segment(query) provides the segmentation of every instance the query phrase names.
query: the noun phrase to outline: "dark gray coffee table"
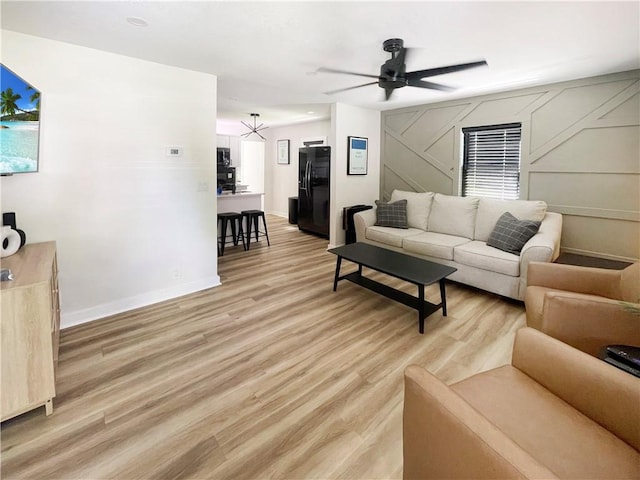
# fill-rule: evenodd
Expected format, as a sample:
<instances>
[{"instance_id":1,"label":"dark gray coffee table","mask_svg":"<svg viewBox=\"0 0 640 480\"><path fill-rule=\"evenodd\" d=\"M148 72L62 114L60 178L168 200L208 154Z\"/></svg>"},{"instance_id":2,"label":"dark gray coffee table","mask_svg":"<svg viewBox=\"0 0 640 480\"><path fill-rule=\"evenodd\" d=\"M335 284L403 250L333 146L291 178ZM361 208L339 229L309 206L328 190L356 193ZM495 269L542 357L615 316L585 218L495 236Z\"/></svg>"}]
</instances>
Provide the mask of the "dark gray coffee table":
<instances>
[{"instance_id":1,"label":"dark gray coffee table","mask_svg":"<svg viewBox=\"0 0 640 480\"><path fill-rule=\"evenodd\" d=\"M447 316L445 288L445 277L455 272L456 268L451 267L372 245L359 242L330 249L329 252L337 255L337 261L335 273L333 290L336 291L338 282L342 280L348 280L403 304L418 310L419 332L424 334L424 319L441 308L443 312L443 316ZM389 275L417 285L418 289L418 298L363 276L362 271L363 266ZM441 303L433 304L424 300L424 287L439 281L441 297ZM342 258L358 264L358 270L348 274L340 276Z\"/></svg>"}]
</instances>

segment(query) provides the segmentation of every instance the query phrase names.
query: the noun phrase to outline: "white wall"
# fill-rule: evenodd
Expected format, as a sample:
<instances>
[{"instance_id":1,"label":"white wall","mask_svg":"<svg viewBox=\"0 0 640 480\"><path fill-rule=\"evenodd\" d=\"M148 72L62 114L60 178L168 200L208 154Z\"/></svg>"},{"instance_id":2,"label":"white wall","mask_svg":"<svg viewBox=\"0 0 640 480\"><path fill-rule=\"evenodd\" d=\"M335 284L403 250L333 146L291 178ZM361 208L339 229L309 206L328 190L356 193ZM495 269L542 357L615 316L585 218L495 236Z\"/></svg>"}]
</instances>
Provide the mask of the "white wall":
<instances>
[{"instance_id":1,"label":"white wall","mask_svg":"<svg viewBox=\"0 0 640 480\"><path fill-rule=\"evenodd\" d=\"M333 159L331 177L330 240L330 247L337 246L345 243L345 232L342 227L342 212L344 207L360 204L374 204L375 200L379 199L380 181L380 112L336 102L332 107L332 119L330 141ZM347 175L347 164L348 136L368 137L368 170L367 175Z\"/></svg>"},{"instance_id":2,"label":"white wall","mask_svg":"<svg viewBox=\"0 0 640 480\"><path fill-rule=\"evenodd\" d=\"M298 149L303 146L303 141L311 138L324 137L328 139L331 125L329 120L317 121L273 128L264 131L267 140L265 145L266 149L265 180L265 208L267 212L282 216L288 216L288 198L298 196ZM286 140L290 140L290 165L277 164L277 140Z\"/></svg>"},{"instance_id":3,"label":"white wall","mask_svg":"<svg viewBox=\"0 0 640 480\"><path fill-rule=\"evenodd\" d=\"M256 193L264 193L264 189L265 183L264 179L265 161L265 142L261 141L257 141L241 140L241 162L240 175L241 183L247 186L248 191Z\"/></svg>"},{"instance_id":4,"label":"white wall","mask_svg":"<svg viewBox=\"0 0 640 480\"><path fill-rule=\"evenodd\" d=\"M216 126L216 132L218 135L233 136L239 137L247 132L247 128L239 121L233 120L218 119ZM253 121L251 117L248 114L247 117L244 121L248 123Z\"/></svg>"},{"instance_id":5,"label":"white wall","mask_svg":"<svg viewBox=\"0 0 640 480\"><path fill-rule=\"evenodd\" d=\"M1 178L2 211L16 211L18 227L26 231L28 243L51 240L57 241L63 327L91 320L219 284L216 251L215 141L217 77L8 31L2 31L2 62L42 92L40 172ZM182 157L167 157L164 152L169 145L183 147Z\"/></svg>"}]
</instances>

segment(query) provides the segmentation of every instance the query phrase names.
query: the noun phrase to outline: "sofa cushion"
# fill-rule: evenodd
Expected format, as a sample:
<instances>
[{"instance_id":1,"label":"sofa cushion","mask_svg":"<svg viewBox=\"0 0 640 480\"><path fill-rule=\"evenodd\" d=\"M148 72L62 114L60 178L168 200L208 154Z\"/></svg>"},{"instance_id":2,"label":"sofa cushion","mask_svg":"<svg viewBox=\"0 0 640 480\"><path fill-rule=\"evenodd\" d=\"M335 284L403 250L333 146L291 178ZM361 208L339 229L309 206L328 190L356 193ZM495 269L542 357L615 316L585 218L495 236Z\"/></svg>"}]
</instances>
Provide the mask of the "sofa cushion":
<instances>
[{"instance_id":1,"label":"sofa cushion","mask_svg":"<svg viewBox=\"0 0 640 480\"><path fill-rule=\"evenodd\" d=\"M523 220L542 221L545 215L547 207L546 203L542 201L510 200L504 200L485 198L480 198L477 213L474 237L475 240L487 241L497 222L501 215L507 211L511 213L516 217Z\"/></svg>"},{"instance_id":2,"label":"sofa cushion","mask_svg":"<svg viewBox=\"0 0 640 480\"><path fill-rule=\"evenodd\" d=\"M516 255L491 247L480 241L471 241L459 246L455 248L453 260L461 264L514 277L520 276L520 257Z\"/></svg>"},{"instance_id":3,"label":"sofa cushion","mask_svg":"<svg viewBox=\"0 0 640 480\"><path fill-rule=\"evenodd\" d=\"M508 365L475 375L451 386L454 391L535 459L552 471L559 478L585 479L590 478L637 478L640 456L635 449L555 395L517 368ZM522 421L528 417L532 421Z\"/></svg>"},{"instance_id":4,"label":"sofa cushion","mask_svg":"<svg viewBox=\"0 0 640 480\"><path fill-rule=\"evenodd\" d=\"M505 212L498 220L486 243L491 246L507 252L519 255L522 249L528 240L536 234L540 226L541 221L519 220L509 212Z\"/></svg>"},{"instance_id":5,"label":"sofa cushion","mask_svg":"<svg viewBox=\"0 0 640 480\"><path fill-rule=\"evenodd\" d=\"M390 203L386 203L376 200L376 220L375 225L385 227L401 228L404 229L408 228L407 221L407 200L400 200Z\"/></svg>"},{"instance_id":6,"label":"sofa cushion","mask_svg":"<svg viewBox=\"0 0 640 480\"><path fill-rule=\"evenodd\" d=\"M427 232L415 235L404 238L403 245L403 249L409 252L449 260L454 260L454 248L460 245L470 242L470 240L466 238L432 232Z\"/></svg>"},{"instance_id":7,"label":"sofa cushion","mask_svg":"<svg viewBox=\"0 0 640 480\"><path fill-rule=\"evenodd\" d=\"M474 197L461 197L435 194L428 222L428 231L433 232L446 234L473 239L475 225L475 221L479 199Z\"/></svg>"},{"instance_id":8,"label":"sofa cushion","mask_svg":"<svg viewBox=\"0 0 640 480\"><path fill-rule=\"evenodd\" d=\"M394 190L391 195L391 202L404 199L407 200L407 222L409 227L418 228L426 231L428 219L434 195L434 192L411 192L398 190Z\"/></svg>"},{"instance_id":9,"label":"sofa cushion","mask_svg":"<svg viewBox=\"0 0 640 480\"><path fill-rule=\"evenodd\" d=\"M371 226L366 229L365 236L369 240L400 248L402 248L403 243L403 239L409 236L425 233L421 230L413 228L401 229L389 227Z\"/></svg>"}]
</instances>

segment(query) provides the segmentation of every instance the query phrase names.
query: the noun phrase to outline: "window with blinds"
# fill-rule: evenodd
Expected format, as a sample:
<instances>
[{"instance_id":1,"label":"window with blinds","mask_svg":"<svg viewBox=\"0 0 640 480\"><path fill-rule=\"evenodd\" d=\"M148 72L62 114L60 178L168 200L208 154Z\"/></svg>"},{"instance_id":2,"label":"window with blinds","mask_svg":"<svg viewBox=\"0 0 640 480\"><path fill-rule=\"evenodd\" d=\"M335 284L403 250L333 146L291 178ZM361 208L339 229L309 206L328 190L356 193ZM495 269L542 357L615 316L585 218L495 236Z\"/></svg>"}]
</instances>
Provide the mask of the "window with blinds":
<instances>
[{"instance_id":1,"label":"window with blinds","mask_svg":"<svg viewBox=\"0 0 640 480\"><path fill-rule=\"evenodd\" d=\"M464 144L462 186L462 196L471 196L488 197L502 199L519 199L520 160L521 142L521 123L508 124L478 127L463 128Z\"/></svg>"}]
</instances>

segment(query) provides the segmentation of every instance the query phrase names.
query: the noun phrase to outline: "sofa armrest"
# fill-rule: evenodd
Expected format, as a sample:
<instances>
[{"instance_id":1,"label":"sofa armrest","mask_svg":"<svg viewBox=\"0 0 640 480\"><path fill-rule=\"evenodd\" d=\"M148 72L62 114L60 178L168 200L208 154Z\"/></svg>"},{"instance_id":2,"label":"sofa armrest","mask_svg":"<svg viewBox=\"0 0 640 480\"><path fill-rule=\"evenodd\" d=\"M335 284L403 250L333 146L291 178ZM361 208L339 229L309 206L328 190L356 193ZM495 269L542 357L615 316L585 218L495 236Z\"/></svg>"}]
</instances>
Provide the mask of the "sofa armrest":
<instances>
[{"instance_id":1,"label":"sofa armrest","mask_svg":"<svg viewBox=\"0 0 640 480\"><path fill-rule=\"evenodd\" d=\"M403 479L434 479L453 478L486 479L539 478L552 479L557 477L527 453L446 385L421 367L412 364L405 371L405 388L403 422Z\"/></svg>"},{"instance_id":2,"label":"sofa armrest","mask_svg":"<svg viewBox=\"0 0 640 480\"><path fill-rule=\"evenodd\" d=\"M374 208L358 212L354 214L353 218L356 231L356 240L359 242L364 241L366 228L374 225L376 221L376 211L375 206Z\"/></svg>"},{"instance_id":3,"label":"sofa armrest","mask_svg":"<svg viewBox=\"0 0 640 480\"><path fill-rule=\"evenodd\" d=\"M543 220L537 233L524 245L520 255L520 279L519 298L523 299L526 292L528 269L530 262L552 262L559 257L562 226L562 215L552 212L547 212Z\"/></svg>"},{"instance_id":4,"label":"sofa armrest","mask_svg":"<svg viewBox=\"0 0 640 480\"><path fill-rule=\"evenodd\" d=\"M621 344L640 345L640 317L627 310L620 301L609 299L604 297L559 291L547 291L545 295L543 309L541 331L576 348L597 357L602 347L613 344Z\"/></svg>"},{"instance_id":5,"label":"sofa armrest","mask_svg":"<svg viewBox=\"0 0 640 480\"><path fill-rule=\"evenodd\" d=\"M558 290L602 296L613 299L621 299L620 289L621 271L616 270L560 264L538 263L531 263L529 266L527 284L533 286L539 286Z\"/></svg>"},{"instance_id":6,"label":"sofa armrest","mask_svg":"<svg viewBox=\"0 0 640 480\"><path fill-rule=\"evenodd\" d=\"M585 415L636 449L640 451L640 409L637 408L640 397L640 379L534 329L524 327L517 332L513 351L512 364L514 366Z\"/></svg>"}]
</instances>

